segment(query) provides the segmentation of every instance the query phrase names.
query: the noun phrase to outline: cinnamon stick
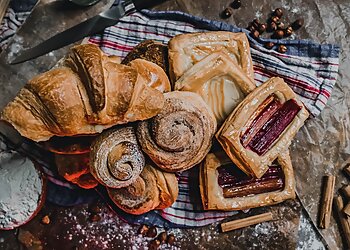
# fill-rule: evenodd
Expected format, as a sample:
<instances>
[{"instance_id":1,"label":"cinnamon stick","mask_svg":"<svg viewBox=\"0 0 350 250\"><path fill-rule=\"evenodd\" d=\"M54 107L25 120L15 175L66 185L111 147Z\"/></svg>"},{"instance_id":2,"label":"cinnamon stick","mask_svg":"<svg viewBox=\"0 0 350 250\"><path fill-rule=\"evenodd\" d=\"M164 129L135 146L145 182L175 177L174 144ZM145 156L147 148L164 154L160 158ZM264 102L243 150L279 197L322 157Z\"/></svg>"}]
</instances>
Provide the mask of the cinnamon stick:
<instances>
[{"instance_id":1,"label":"cinnamon stick","mask_svg":"<svg viewBox=\"0 0 350 250\"><path fill-rule=\"evenodd\" d=\"M343 213L344 204L341 196L336 196L334 199L334 203L336 211L340 221L343 233L342 237L343 236L344 237L348 248L350 248L350 225L348 219L348 218L345 213Z\"/></svg>"},{"instance_id":2,"label":"cinnamon stick","mask_svg":"<svg viewBox=\"0 0 350 250\"><path fill-rule=\"evenodd\" d=\"M348 203L347 204L343 210L343 211L346 215L350 216L350 202Z\"/></svg>"},{"instance_id":3,"label":"cinnamon stick","mask_svg":"<svg viewBox=\"0 0 350 250\"><path fill-rule=\"evenodd\" d=\"M343 194L347 201L348 202L350 202L350 185L345 185L347 186L343 186L340 190L342 194Z\"/></svg>"},{"instance_id":4,"label":"cinnamon stick","mask_svg":"<svg viewBox=\"0 0 350 250\"><path fill-rule=\"evenodd\" d=\"M332 202L334 193L335 177L336 176L325 176L325 181L323 184L323 194L321 202L321 207L319 219L319 228L325 229L329 227L331 214L332 210Z\"/></svg>"},{"instance_id":5,"label":"cinnamon stick","mask_svg":"<svg viewBox=\"0 0 350 250\"><path fill-rule=\"evenodd\" d=\"M223 223L221 225L222 232L227 232L233 230L242 228L253 225L268 221L272 220L273 218L271 211L266 213L260 214L259 215L251 216L246 218L235 220L229 222Z\"/></svg>"},{"instance_id":6,"label":"cinnamon stick","mask_svg":"<svg viewBox=\"0 0 350 250\"><path fill-rule=\"evenodd\" d=\"M347 177L350 177L350 163L347 163L345 167L344 166L343 170L347 175Z\"/></svg>"}]
</instances>

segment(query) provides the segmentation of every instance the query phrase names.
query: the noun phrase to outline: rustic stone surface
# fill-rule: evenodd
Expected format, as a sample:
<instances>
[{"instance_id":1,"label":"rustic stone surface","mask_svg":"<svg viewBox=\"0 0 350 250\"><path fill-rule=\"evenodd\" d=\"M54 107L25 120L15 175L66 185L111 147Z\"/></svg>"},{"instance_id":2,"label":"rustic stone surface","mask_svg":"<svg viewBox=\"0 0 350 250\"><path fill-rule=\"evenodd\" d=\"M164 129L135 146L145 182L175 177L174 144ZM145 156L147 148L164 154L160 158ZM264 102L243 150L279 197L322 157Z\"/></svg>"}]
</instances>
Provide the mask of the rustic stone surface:
<instances>
[{"instance_id":1,"label":"rustic stone surface","mask_svg":"<svg viewBox=\"0 0 350 250\"><path fill-rule=\"evenodd\" d=\"M334 91L326 108L319 117L311 119L298 134L291 147L291 154L297 177L298 193L312 219L316 222L321 186L321 176L328 173L337 175L337 187L349 182L342 175L340 170L350 158L349 134L350 118L349 110L350 104L350 75L348 69L350 65L350 45L347 41L350 35L349 27L350 19L350 4L348 0L312 0L308 1L296 0L289 1L285 0L260 0L242 1L241 8L234 11L233 15L224 21L244 28L255 18L265 21L271 11L278 7L284 8L284 23L288 24L301 17L305 18L305 25L290 38L310 39L322 43L337 43L342 47L339 77ZM42 0L14 40L0 57L0 109L15 96L20 86L36 74L49 69L66 53L68 46L26 63L10 66L7 61L22 48L28 48L65 29L107 8L111 1L105 0L90 8L78 9L66 9L63 1ZM300 205L296 200L271 208L282 215L278 221L224 234L219 234L216 225L194 230L175 230L178 247L196 249L213 248L219 246L223 249L252 249L256 248L281 249L295 249L299 221ZM49 205L34 220L24 227L43 241L46 249L53 249L64 245L64 249L85 248L84 244L92 247L96 244L101 248L107 240L105 225L115 225L115 230L121 231L112 246L121 247L138 241L127 240L125 243L125 237L137 231L137 227L131 228L112 216L107 215L98 222L91 223L84 214L84 209L80 207L66 208L58 208ZM192 1L182 0L171 0L155 8L163 10L179 10L199 16L222 21L219 14L230 4L229 0L219 1L201 0ZM311 249L309 243L314 242L315 234L304 214L302 221L303 226L309 225L307 230L301 227L299 233L299 249ZM322 231L332 249L341 248L341 241L336 224L332 217L330 229ZM20 245L16 240L15 231L0 232L0 249L19 249ZM94 228L95 239L98 243L92 244L83 241L91 228ZM43 215L51 213L52 223L43 226L39 221ZM284 231L286 227L290 228L288 232ZM123 233L123 227L129 229ZM322 244L315 244L322 248Z\"/></svg>"}]
</instances>

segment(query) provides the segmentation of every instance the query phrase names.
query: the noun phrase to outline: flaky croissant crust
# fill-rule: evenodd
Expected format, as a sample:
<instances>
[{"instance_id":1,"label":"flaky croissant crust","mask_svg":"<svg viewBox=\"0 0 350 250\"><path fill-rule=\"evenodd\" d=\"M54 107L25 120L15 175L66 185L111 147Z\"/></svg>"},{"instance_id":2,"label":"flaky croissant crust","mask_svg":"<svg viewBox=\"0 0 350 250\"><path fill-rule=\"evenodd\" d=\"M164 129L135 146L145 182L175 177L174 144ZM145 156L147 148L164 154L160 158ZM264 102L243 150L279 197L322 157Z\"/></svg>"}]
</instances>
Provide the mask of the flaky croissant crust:
<instances>
[{"instance_id":1,"label":"flaky croissant crust","mask_svg":"<svg viewBox=\"0 0 350 250\"><path fill-rule=\"evenodd\" d=\"M64 59L60 66L37 76L30 80L13 101L7 104L0 117L11 124L24 136L35 141L44 141L55 135L60 136L68 136L99 133L104 129L116 125L151 118L159 112L163 106L164 102L163 94L158 89L167 91L169 82L165 73L159 66L149 62L144 65L138 60L136 69L129 66L118 64L115 57L109 57L96 46L91 44L85 44L73 47L70 54ZM159 81L154 85L148 83L148 78L139 74L139 70L159 76Z\"/></svg>"}]
</instances>

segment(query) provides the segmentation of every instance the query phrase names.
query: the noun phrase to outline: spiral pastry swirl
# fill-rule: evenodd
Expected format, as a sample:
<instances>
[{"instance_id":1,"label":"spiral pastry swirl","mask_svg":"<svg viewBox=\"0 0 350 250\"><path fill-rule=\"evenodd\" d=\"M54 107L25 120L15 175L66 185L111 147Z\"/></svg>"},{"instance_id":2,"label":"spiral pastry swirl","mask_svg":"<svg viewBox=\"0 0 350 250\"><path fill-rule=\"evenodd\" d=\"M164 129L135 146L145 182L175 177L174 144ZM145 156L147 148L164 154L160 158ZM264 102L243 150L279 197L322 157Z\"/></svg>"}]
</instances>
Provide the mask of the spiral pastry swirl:
<instances>
[{"instance_id":1,"label":"spiral pastry swirl","mask_svg":"<svg viewBox=\"0 0 350 250\"><path fill-rule=\"evenodd\" d=\"M126 187L118 189L107 188L108 193L113 202L122 210L128 213L137 215L142 214L154 209L163 209L172 205L178 197L178 183L175 174L163 172L148 164L147 163L139 177L130 185Z\"/></svg>"},{"instance_id":2,"label":"spiral pastry swirl","mask_svg":"<svg viewBox=\"0 0 350 250\"><path fill-rule=\"evenodd\" d=\"M137 136L143 150L159 167L165 171L170 172L184 171L192 167L201 162L209 151L211 146L212 138L216 130L217 125L215 117L203 100L198 94L182 91L175 91L164 94L165 100L165 105L159 114L148 120L140 122L137 129Z\"/></svg>"},{"instance_id":3,"label":"spiral pastry swirl","mask_svg":"<svg viewBox=\"0 0 350 250\"><path fill-rule=\"evenodd\" d=\"M140 148L137 143L136 136L133 127L125 127L123 128L119 128L104 132L99 136L93 144L90 155L90 170L93 176L102 184L108 187L115 188L119 188L127 186L134 182L143 170L145 164L145 160Z\"/></svg>"}]
</instances>

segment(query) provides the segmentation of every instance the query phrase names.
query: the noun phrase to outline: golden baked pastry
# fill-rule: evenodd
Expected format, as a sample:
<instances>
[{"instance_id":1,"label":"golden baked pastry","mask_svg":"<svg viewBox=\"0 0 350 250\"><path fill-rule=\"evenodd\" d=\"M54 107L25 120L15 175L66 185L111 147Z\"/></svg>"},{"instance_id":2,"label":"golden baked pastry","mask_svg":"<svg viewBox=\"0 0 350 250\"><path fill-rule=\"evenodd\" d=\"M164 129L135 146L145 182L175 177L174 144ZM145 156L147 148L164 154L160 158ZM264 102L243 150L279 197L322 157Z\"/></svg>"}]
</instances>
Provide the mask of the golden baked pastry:
<instances>
[{"instance_id":1,"label":"golden baked pastry","mask_svg":"<svg viewBox=\"0 0 350 250\"><path fill-rule=\"evenodd\" d=\"M59 174L68 181L73 183L84 189L90 189L96 187L98 184L97 180L92 176L89 170L89 152L81 154L55 154L55 163Z\"/></svg>"},{"instance_id":2,"label":"golden baked pastry","mask_svg":"<svg viewBox=\"0 0 350 250\"><path fill-rule=\"evenodd\" d=\"M270 166L268 171L263 177L258 179L254 177L248 176L241 172L223 152L213 153L208 154L200 167L200 189L204 210L239 210L276 204L281 202L287 199L291 199L295 198L295 182L293 169L288 151L279 155L278 159Z\"/></svg>"},{"instance_id":3,"label":"golden baked pastry","mask_svg":"<svg viewBox=\"0 0 350 250\"><path fill-rule=\"evenodd\" d=\"M168 47L169 53L169 72L172 84L177 81L187 70L207 56L215 52L223 52L232 58L242 69L250 79L254 82L254 74L252 61L251 59L249 42L245 34L246 33L236 33L224 31L214 31L212 32L194 33L177 35L169 41Z\"/></svg>"},{"instance_id":4,"label":"golden baked pastry","mask_svg":"<svg viewBox=\"0 0 350 250\"><path fill-rule=\"evenodd\" d=\"M144 82L146 82L148 86L154 89L156 89L162 92L167 92L171 91L171 87L170 82L168 78L163 69L154 63L151 62L143 59L136 59L132 61L128 64L133 68L136 69L140 76L144 78Z\"/></svg>"},{"instance_id":5,"label":"golden baked pastry","mask_svg":"<svg viewBox=\"0 0 350 250\"><path fill-rule=\"evenodd\" d=\"M161 112L156 116L146 121L140 122L137 129L137 136L143 151L163 170L170 172L184 171L194 166L200 162L210 150L212 138L216 130L216 120L209 108L198 94L182 91L169 92L164 94L165 100L165 104Z\"/></svg>"},{"instance_id":6,"label":"golden baked pastry","mask_svg":"<svg viewBox=\"0 0 350 250\"><path fill-rule=\"evenodd\" d=\"M133 48L122 61L121 63L127 65L132 61L136 59L144 59L158 65L159 66L167 73L168 73L168 50L167 46L153 40L144 40Z\"/></svg>"},{"instance_id":7,"label":"golden baked pastry","mask_svg":"<svg viewBox=\"0 0 350 250\"><path fill-rule=\"evenodd\" d=\"M116 189L108 188L108 193L113 202L121 209L127 213L139 215L154 209L163 209L172 205L178 197L178 183L175 174L163 172L155 168L148 164L147 163L141 174L131 185L120 189Z\"/></svg>"},{"instance_id":8,"label":"golden baked pastry","mask_svg":"<svg viewBox=\"0 0 350 250\"><path fill-rule=\"evenodd\" d=\"M134 182L143 170L145 164L145 160L142 152L138 144L134 130L132 127L125 127L123 128L116 128L102 133L95 141L91 147L90 158L90 172L101 184L113 188L119 188L127 186Z\"/></svg>"},{"instance_id":9,"label":"golden baked pastry","mask_svg":"<svg viewBox=\"0 0 350 250\"><path fill-rule=\"evenodd\" d=\"M140 76L135 68L117 63L115 57L107 57L97 46L90 44L85 44L73 47L70 54L61 62L61 66L39 75L30 80L28 84L21 90L15 99L6 106L1 115L1 119L7 121L24 136L35 141L44 141L55 135L60 136L67 136L99 133L104 129L119 124L147 119L157 114L165 103L161 92L149 86L144 77ZM160 78L164 78L165 72Z\"/></svg>"},{"instance_id":10,"label":"golden baked pastry","mask_svg":"<svg viewBox=\"0 0 350 250\"><path fill-rule=\"evenodd\" d=\"M244 99L226 120L216 135L217 138L228 155L237 166L248 175L253 175L259 178L267 171L269 165L276 159L279 154L287 149L298 130L302 127L309 114L302 102L298 100L296 95L284 81L280 78L275 77L269 80L257 88Z\"/></svg>"},{"instance_id":11,"label":"golden baked pastry","mask_svg":"<svg viewBox=\"0 0 350 250\"><path fill-rule=\"evenodd\" d=\"M197 63L185 72L175 83L175 90L188 91L198 93L212 110L217 120L220 125L233 110L244 98L248 94L256 88L255 84L231 57L223 52L214 52Z\"/></svg>"}]
</instances>

